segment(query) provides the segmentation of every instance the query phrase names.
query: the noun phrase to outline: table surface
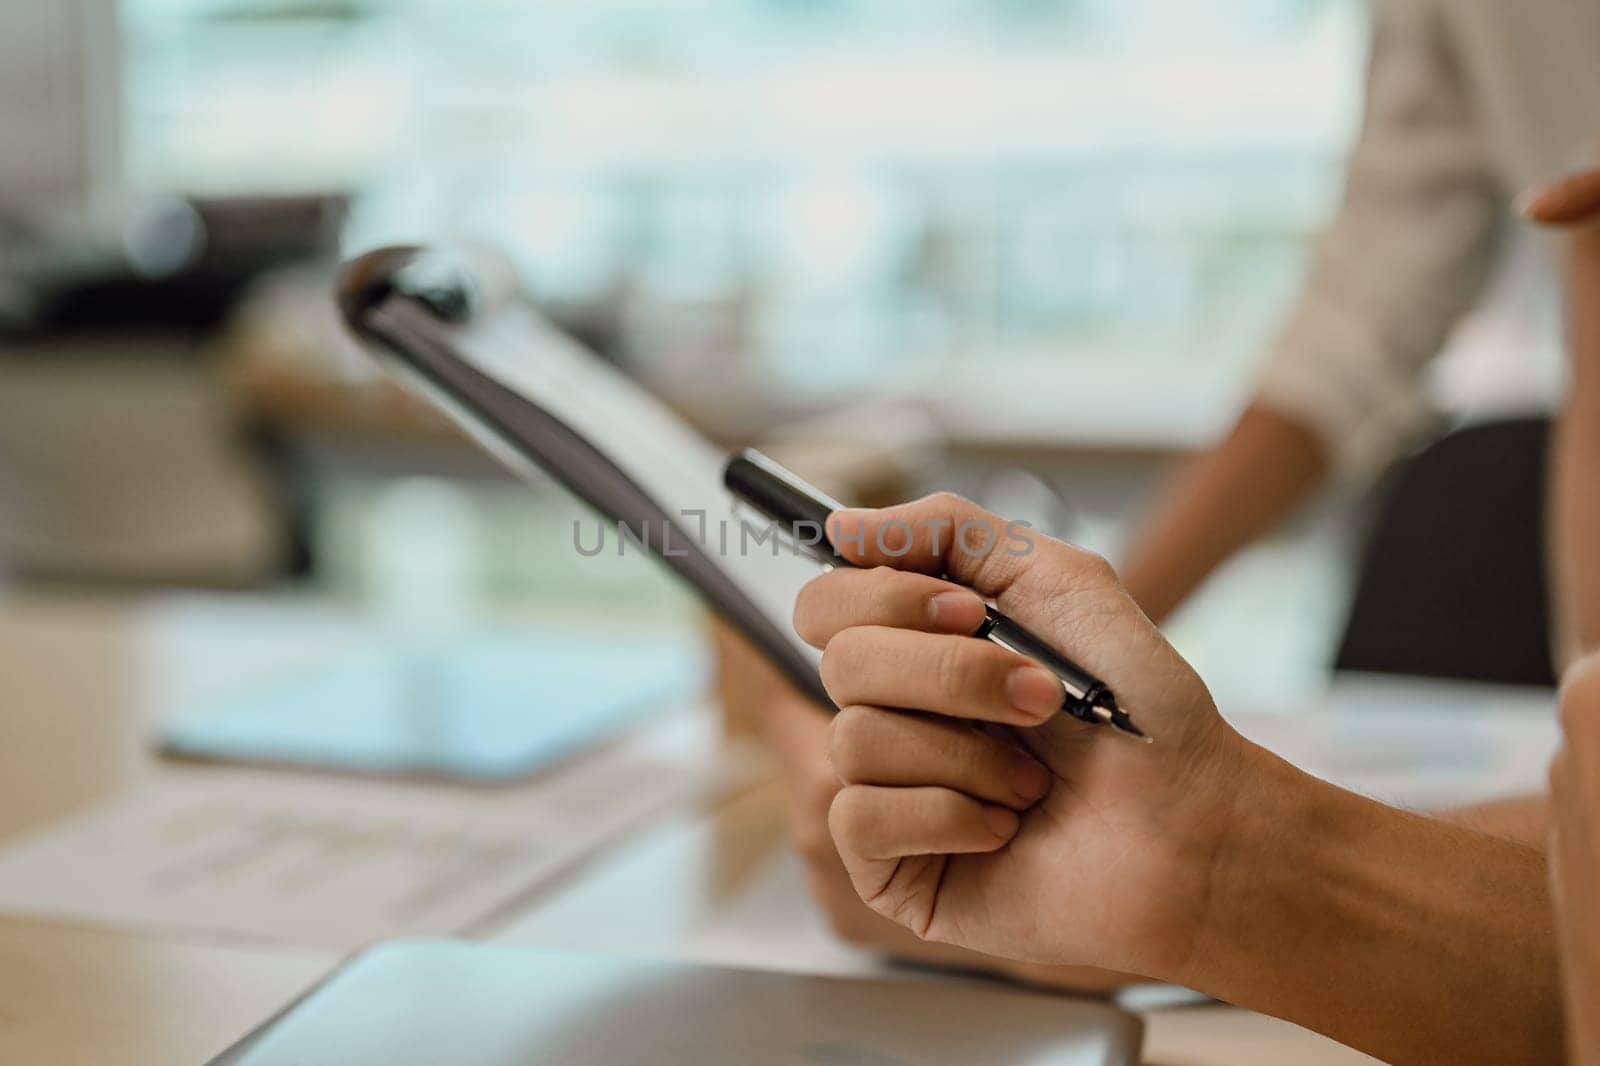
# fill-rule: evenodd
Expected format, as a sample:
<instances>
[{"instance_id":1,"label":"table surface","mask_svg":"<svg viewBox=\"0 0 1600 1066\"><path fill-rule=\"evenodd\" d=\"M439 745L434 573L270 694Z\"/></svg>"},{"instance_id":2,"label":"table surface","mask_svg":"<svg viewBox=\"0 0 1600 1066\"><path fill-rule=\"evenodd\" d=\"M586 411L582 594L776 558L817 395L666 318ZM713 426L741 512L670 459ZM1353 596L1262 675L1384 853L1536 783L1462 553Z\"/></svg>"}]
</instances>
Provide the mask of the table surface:
<instances>
[{"instance_id":1,"label":"table surface","mask_svg":"<svg viewBox=\"0 0 1600 1066\"><path fill-rule=\"evenodd\" d=\"M203 1063L323 976L340 960L333 952L226 943L196 935L115 932L39 920L0 917L0 1061L86 1064ZM755 788L709 812L684 811L565 878L502 929L496 939L531 945L621 947L636 953L745 965L780 963L846 973L881 964L828 938L820 919L807 909L793 859L781 848L781 801L771 785ZM0 605L0 690L8 694L0 723L0 841L173 771L148 754L145 741L151 694L173 662L150 643L148 609L136 602L14 600ZM1298 1064L1336 1066L1374 1061L1286 1023L1214 1004L1149 1009L1146 1062L1170 1066ZM641 906L640 879L653 889ZM627 907L607 906L607 898L628 901Z\"/></svg>"}]
</instances>

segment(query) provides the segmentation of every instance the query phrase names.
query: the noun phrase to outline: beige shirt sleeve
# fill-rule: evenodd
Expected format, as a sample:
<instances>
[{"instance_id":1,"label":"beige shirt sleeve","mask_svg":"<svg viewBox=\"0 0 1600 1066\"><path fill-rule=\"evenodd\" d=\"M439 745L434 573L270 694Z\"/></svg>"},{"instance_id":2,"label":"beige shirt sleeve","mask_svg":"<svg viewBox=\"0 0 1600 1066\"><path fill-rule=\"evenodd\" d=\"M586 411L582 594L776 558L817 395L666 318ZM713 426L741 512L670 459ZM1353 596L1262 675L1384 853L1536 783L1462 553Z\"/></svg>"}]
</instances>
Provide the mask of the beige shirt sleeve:
<instances>
[{"instance_id":1,"label":"beige shirt sleeve","mask_svg":"<svg viewBox=\"0 0 1600 1066\"><path fill-rule=\"evenodd\" d=\"M1452 51L1446 6L1424 0L1378 0L1363 129L1350 161L1341 208L1318 246L1304 294L1278 338L1258 387L1256 403L1304 423L1328 444L1337 475L1351 480L1370 477L1413 439L1429 417L1421 373L1481 290L1496 254L1504 201L1483 135L1475 120L1472 91Z\"/></svg>"}]
</instances>

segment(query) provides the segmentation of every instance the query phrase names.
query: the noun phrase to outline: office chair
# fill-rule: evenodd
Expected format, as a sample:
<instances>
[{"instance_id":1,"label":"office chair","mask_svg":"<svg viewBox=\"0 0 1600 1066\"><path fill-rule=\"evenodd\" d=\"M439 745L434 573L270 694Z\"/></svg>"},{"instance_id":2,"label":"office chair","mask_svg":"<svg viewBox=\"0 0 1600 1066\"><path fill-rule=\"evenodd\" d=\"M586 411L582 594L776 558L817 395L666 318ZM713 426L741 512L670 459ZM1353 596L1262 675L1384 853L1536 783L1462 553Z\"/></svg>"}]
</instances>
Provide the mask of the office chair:
<instances>
[{"instance_id":1,"label":"office chair","mask_svg":"<svg viewBox=\"0 0 1600 1066\"><path fill-rule=\"evenodd\" d=\"M1367 547L1335 669L1530 685L1553 685L1545 560L1545 474L1551 423L1541 416L1472 425L1450 433L1405 463L1390 483Z\"/></svg>"}]
</instances>

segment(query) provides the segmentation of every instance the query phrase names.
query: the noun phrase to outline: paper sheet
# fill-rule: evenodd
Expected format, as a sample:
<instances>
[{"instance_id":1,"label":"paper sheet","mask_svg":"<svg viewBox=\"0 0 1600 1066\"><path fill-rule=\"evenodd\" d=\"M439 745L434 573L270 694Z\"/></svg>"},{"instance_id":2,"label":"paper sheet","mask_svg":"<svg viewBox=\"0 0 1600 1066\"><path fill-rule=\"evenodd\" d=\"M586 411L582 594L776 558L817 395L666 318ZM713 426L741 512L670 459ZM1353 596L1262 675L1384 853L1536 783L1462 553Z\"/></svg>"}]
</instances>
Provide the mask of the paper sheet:
<instances>
[{"instance_id":1,"label":"paper sheet","mask_svg":"<svg viewBox=\"0 0 1600 1066\"><path fill-rule=\"evenodd\" d=\"M470 933L583 858L653 816L707 799L749 773L737 760L717 756L710 714L696 713L656 727L526 788L489 790L253 772L201 770L177 774L0 852L0 912L95 922L119 927L199 930L344 950L389 937Z\"/></svg>"},{"instance_id":2,"label":"paper sheet","mask_svg":"<svg viewBox=\"0 0 1600 1066\"><path fill-rule=\"evenodd\" d=\"M1439 809L1543 790L1548 766L1560 742L1553 694L1472 686L1395 681L1357 680L1337 685L1326 706L1309 712L1288 714L1246 713L1227 716L1242 734L1318 777L1391 804L1419 810Z\"/></svg>"}]
</instances>

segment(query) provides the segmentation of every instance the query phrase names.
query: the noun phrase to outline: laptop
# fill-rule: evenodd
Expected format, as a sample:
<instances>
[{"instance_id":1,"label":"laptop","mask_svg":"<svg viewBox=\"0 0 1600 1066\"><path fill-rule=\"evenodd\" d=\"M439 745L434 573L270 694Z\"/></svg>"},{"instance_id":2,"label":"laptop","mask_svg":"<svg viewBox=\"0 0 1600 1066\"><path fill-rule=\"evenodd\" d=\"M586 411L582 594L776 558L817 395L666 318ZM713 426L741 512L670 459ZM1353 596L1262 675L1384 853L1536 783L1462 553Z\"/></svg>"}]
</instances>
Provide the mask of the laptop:
<instances>
[{"instance_id":1,"label":"laptop","mask_svg":"<svg viewBox=\"0 0 1600 1066\"><path fill-rule=\"evenodd\" d=\"M759 1063L781 1066L1135 1066L1142 1044L1142 1021L1112 1005L1024 991L974 979L836 978L718 968L541 951L462 941L392 942L368 949L209 1066L613 1066L712 1066Z\"/></svg>"}]
</instances>

